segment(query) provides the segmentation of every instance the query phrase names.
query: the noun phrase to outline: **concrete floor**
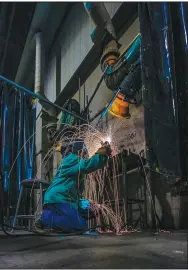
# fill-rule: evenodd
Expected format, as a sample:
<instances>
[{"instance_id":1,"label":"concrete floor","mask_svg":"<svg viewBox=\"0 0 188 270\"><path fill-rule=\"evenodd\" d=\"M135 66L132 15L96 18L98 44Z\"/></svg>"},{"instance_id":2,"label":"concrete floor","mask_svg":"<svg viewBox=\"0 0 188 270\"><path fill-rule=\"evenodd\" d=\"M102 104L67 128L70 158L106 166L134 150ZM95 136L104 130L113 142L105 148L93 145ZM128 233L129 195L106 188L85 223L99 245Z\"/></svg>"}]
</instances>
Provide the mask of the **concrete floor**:
<instances>
[{"instance_id":1,"label":"concrete floor","mask_svg":"<svg viewBox=\"0 0 188 270\"><path fill-rule=\"evenodd\" d=\"M8 238L0 233L0 268L6 269L15 268L24 269L39 268L41 269L46 268L50 269L65 268L94 268L114 268L135 269L150 268L164 268L168 269L173 268L187 268L187 234L183 233L177 233L154 235L147 233L137 232L124 236L84 236L64 237L60 236L56 237L23 236L12 238Z\"/></svg>"}]
</instances>

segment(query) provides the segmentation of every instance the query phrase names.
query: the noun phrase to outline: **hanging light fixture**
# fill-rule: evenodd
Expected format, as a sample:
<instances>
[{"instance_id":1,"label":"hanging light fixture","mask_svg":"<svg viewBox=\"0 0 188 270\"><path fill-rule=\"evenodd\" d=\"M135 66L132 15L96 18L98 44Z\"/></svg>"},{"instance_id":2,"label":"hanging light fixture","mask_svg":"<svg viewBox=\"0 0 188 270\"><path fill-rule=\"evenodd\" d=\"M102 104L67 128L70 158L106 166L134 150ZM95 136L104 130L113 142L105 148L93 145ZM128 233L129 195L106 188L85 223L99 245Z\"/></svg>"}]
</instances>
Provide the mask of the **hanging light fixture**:
<instances>
[{"instance_id":1,"label":"hanging light fixture","mask_svg":"<svg viewBox=\"0 0 188 270\"><path fill-rule=\"evenodd\" d=\"M124 95L120 93L119 93L112 104L108 111L110 114L116 117L121 118L129 119L131 116L129 112L129 104L126 100L125 102L125 95Z\"/></svg>"}]
</instances>

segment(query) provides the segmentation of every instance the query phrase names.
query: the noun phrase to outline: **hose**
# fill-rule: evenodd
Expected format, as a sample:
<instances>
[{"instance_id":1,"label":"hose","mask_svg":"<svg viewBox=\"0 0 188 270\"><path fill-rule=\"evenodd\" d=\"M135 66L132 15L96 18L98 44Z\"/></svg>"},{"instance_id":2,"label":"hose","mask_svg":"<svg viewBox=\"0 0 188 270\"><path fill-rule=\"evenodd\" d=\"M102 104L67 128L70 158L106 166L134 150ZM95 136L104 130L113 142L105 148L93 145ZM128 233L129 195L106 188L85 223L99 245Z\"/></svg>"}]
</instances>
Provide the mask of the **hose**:
<instances>
[{"instance_id":1,"label":"hose","mask_svg":"<svg viewBox=\"0 0 188 270\"><path fill-rule=\"evenodd\" d=\"M115 64L107 69L106 75L104 78L105 81L108 88L110 89L117 90L124 79L126 75L128 75L130 67L139 59L140 53L140 49L141 39L140 35L138 35L128 49L125 54L121 55ZM106 67L106 65L104 61L103 62L101 57L101 68L103 72Z\"/></svg>"}]
</instances>

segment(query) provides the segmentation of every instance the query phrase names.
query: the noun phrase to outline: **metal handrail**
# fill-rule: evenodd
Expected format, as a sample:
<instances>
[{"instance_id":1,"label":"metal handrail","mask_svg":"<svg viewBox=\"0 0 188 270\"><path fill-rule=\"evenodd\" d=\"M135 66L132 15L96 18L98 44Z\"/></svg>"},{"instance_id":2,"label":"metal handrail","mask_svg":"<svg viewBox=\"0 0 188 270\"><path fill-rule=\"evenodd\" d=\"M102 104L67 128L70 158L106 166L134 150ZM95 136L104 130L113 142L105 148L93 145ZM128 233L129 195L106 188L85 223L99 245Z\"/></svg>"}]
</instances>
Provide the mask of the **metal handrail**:
<instances>
[{"instance_id":1,"label":"metal handrail","mask_svg":"<svg viewBox=\"0 0 188 270\"><path fill-rule=\"evenodd\" d=\"M86 119L83 118L78 115L73 113L58 105L52 102L45 98L44 98L30 90L10 80L1 75L0 76L0 80L1 80L13 86L17 89L21 90L26 93L36 98L37 99L47 103L59 109L60 110L65 112L83 121L87 123Z\"/></svg>"}]
</instances>

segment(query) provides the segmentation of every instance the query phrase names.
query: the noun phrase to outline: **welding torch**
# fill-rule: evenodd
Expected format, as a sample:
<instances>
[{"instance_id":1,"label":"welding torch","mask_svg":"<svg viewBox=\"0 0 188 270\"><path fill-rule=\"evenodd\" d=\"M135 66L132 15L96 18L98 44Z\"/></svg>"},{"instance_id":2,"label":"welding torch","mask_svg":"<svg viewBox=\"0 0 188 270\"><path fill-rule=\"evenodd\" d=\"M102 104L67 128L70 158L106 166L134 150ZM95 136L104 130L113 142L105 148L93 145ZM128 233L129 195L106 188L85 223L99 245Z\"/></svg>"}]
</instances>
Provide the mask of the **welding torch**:
<instances>
[{"instance_id":1,"label":"welding torch","mask_svg":"<svg viewBox=\"0 0 188 270\"><path fill-rule=\"evenodd\" d=\"M107 141L103 142L101 140L101 148L106 148L109 150L107 152L109 157L111 157L111 153L112 151L110 145L111 144Z\"/></svg>"}]
</instances>

